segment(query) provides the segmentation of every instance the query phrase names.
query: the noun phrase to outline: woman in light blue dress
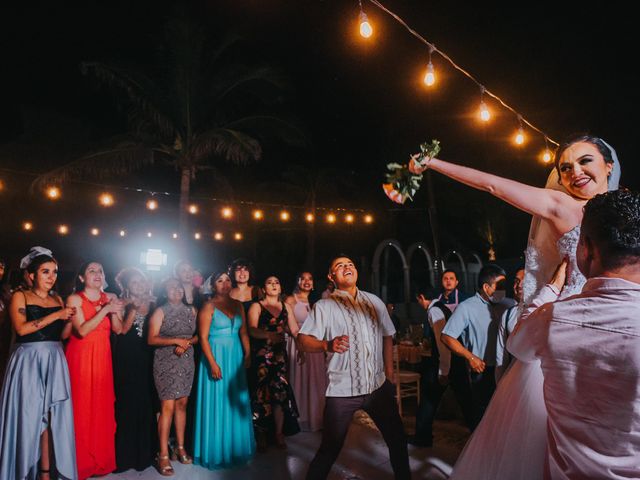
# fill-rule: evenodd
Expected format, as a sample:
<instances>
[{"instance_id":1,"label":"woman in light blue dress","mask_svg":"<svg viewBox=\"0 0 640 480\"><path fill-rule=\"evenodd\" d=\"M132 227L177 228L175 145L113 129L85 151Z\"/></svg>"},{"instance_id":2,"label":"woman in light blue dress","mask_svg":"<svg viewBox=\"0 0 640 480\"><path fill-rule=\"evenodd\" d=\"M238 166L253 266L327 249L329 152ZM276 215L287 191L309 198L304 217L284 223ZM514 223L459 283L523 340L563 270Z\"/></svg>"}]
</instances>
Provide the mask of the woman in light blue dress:
<instances>
[{"instance_id":1,"label":"woman in light blue dress","mask_svg":"<svg viewBox=\"0 0 640 480\"><path fill-rule=\"evenodd\" d=\"M194 453L195 463L213 469L246 463L254 455L255 447L249 392L247 386L245 369L250 365L250 350L243 305L229 296L231 281L228 274L222 272L212 276L212 286L214 297L201 308L198 317L198 331L201 342L202 354L198 380L196 386L196 411L194 433Z\"/></svg>"}]
</instances>

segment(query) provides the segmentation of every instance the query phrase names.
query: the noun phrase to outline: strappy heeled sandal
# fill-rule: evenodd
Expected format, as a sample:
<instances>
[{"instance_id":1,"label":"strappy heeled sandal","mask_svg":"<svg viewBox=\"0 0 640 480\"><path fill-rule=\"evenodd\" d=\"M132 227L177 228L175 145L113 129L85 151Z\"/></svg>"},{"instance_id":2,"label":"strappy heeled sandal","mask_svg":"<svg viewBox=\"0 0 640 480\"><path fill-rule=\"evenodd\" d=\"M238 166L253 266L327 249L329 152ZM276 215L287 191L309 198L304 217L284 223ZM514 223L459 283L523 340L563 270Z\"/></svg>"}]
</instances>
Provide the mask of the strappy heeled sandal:
<instances>
[{"instance_id":1,"label":"strappy heeled sandal","mask_svg":"<svg viewBox=\"0 0 640 480\"><path fill-rule=\"evenodd\" d=\"M175 461L177 460L182 464L193 464L193 458L189 456L183 446L175 446L172 451L171 459ZM185 453L179 454L181 449Z\"/></svg>"},{"instance_id":2,"label":"strappy heeled sandal","mask_svg":"<svg viewBox=\"0 0 640 480\"><path fill-rule=\"evenodd\" d=\"M161 462L165 460L169 462L169 455L162 456L158 453L155 459L155 467L159 474L163 476L173 476L175 472L173 468L170 463L167 465L161 466Z\"/></svg>"}]
</instances>

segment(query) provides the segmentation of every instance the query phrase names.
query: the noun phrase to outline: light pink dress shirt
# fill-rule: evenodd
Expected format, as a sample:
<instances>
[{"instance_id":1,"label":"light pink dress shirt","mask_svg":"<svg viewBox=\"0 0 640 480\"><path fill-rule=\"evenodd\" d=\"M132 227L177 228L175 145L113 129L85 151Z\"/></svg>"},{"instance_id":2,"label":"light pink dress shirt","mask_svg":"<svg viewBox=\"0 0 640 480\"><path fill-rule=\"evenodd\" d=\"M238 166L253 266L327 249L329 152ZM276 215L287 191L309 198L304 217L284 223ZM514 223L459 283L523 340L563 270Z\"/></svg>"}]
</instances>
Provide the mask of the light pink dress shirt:
<instances>
[{"instance_id":1,"label":"light pink dress shirt","mask_svg":"<svg viewBox=\"0 0 640 480\"><path fill-rule=\"evenodd\" d=\"M581 294L553 303L547 303L522 319L508 340L507 349L521 360L528 361L537 358L541 360L544 377L544 397L548 415L548 443L545 478L560 479L621 479L640 478L640 285L618 278L597 277L588 280ZM556 299L558 293L552 286L545 286L534 302L534 307Z\"/></svg>"}]
</instances>

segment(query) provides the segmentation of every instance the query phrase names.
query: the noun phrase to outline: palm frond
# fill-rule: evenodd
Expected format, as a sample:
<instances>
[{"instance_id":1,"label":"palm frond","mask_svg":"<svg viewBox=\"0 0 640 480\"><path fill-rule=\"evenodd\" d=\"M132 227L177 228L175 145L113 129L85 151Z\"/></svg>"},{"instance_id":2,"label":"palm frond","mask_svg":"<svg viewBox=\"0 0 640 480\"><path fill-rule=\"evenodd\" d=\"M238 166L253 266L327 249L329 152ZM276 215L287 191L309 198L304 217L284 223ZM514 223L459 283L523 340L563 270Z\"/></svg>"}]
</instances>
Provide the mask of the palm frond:
<instances>
[{"instance_id":1,"label":"palm frond","mask_svg":"<svg viewBox=\"0 0 640 480\"><path fill-rule=\"evenodd\" d=\"M156 159L156 154L167 154L165 150L148 146L132 140L118 142L108 147L94 151L86 155L40 175L32 182L31 191L40 189L50 184L60 184L80 178L85 179L92 178L98 180L114 176L126 174L153 163Z\"/></svg>"},{"instance_id":2,"label":"palm frond","mask_svg":"<svg viewBox=\"0 0 640 480\"><path fill-rule=\"evenodd\" d=\"M114 91L124 93L129 103L135 108L151 123L156 127L163 136L168 137L175 136L178 128L162 110L158 104L163 95L158 89L157 83L152 81L143 73L129 67L122 67L96 62L82 62L81 69L84 75L92 74L100 82Z\"/></svg>"},{"instance_id":3,"label":"palm frond","mask_svg":"<svg viewBox=\"0 0 640 480\"><path fill-rule=\"evenodd\" d=\"M288 120L272 115L253 115L228 122L224 127L247 131L254 135L263 138L275 138L293 146L303 147L308 146L309 142L308 138L304 131L292 122Z\"/></svg>"},{"instance_id":4,"label":"palm frond","mask_svg":"<svg viewBox=\"0 0 640 480\"><path fill-rule=\"evenodd\" d=\"M260 161L262 154L262 150L259 142L255 139L247 134L240 131L229 128L221 128L217 129L213 129L195 136L191 144L189 153L186 156L187 160L195 164L205 164L208 160L218 157L235 164L241 165L254 161Z\"/></svg>"}]
</instances>

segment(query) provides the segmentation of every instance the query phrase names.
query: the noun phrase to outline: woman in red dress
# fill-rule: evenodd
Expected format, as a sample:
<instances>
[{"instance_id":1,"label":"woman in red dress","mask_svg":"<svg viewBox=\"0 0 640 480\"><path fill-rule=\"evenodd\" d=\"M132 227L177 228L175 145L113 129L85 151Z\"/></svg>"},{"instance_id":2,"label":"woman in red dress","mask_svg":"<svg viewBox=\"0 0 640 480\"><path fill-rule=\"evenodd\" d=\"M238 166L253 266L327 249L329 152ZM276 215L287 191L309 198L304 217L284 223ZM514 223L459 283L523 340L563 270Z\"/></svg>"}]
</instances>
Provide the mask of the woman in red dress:
<instances>
[{"instance_id":1,"label":"woman in red dress","mask_svg":"<svg viewBox=\"0 0 640 480\"><path fill-rule=\"evenodd\" d=\"M70 375L73 405L78 473L80 479L85 479L92 476L109 474L116 469L115 446L116 425L114 407L115 400L110 339L111 330L118 335L122 329L122 303L115 295L103 292L105 278L102 265L96 262L89 262L82 266L76 279L75 293L67 299L67 306L76 307L76 315L72 318L73 332L66 349L66 354Z\"/></svg>"}]
</instances>

